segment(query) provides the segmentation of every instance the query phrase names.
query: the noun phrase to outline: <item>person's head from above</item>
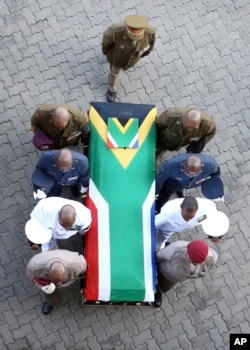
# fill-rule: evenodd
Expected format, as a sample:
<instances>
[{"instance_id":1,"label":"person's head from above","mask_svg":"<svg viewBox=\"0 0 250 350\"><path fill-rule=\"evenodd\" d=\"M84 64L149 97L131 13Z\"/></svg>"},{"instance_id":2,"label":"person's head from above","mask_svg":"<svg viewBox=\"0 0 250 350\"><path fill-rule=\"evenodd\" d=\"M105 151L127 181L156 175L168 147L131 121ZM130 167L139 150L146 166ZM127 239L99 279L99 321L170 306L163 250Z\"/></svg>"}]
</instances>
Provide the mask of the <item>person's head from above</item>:
<instances>
[{"instance_id":1,"label":"person's head from above","mask_svg":"<svg viewBox=\"0 0 250 350\"><path fill-rule=\"evenodd\" d=\"M181 204L181 214L184 220L187 221L188 221L194 218L197 212L198 208L198 204L197 199L191 196L189 196L185 198Z\"/></svg>"},{"instance_id":2,"label":"person's head from above","mask_svg":"<svg viewBox=\"0 0 250 350\"><path fill-rule=\"evenodd\" d=\"M145 17L144 16L136 15L130 15L125 17L124 22L125 22L128 35L131 40L136 41L141 40L144 36L144 29L147 27L148 23Z\"/></svg>"},{"instance_id":3,"label":"person's head from above","mask_svg":"<svg viewBox=\"0 0 250 350\"><path fill-rule=\"evenodd\" d=\"M55 109L52 115L52 120L53 124L56 128L60 130L64 130L67 126L69 122L69 118L70 118L68 110L64 107L63 106L61 107L57 107L59 108Z\"/></svg>"},{"instance_id":4,"label":"person's head from above","mask_svg":"<svg viewBox=\"0 0 250 350\"><path fill-rule=\"evenodd\" d=\"M184 163L184 170L186 175L190 177L198 176L200 174L202 166L202 163L200 157L197 155L190 154L186 159Z\"/></svg>"},{"instance_id":5,"label":"person's head from above","mask_svg":"<svg viewBox=\"0 0 250 350\"><path fill-rule=\"evenodd\" d=\"M205 262L206 259L208 254L208 246L204 241L198 240L196 240L188 244L187 249L187 254L191 263L196 266L197 265L202 263Z\"/></svg>"},{"instance_id":6,"label":"person's head from above","mask_svg":"<svg viewBox=\"0 0 250 350\"><path fill-rule=\"evenodd\" d=\"M76 214L74 207L71 205L66 204L66 205L63 206L58 213L58 218L60 225L66 229L70 230L75 222Z\"/></svg>"},{"instance_id":7,"label":"person's head from above","mask_svg":"<svg viewBox=\"0 0 250 350\"><path fill-rule=\"evenodd\" d=\"M56 158L56 163L58 168L63 172L65 172L71 169L72 167L73 161L73 157L71 152L68 148L64 148L60 150Z\"/></svg>"},{"instance_id":8,"label":"person's head from above","mask_svg":"<svg viewBox=\"0 0 250 350\"><path fill-rule=\"evenodd\" d=\"M52 282L57 286L61 284L65 279L67 275L67 268L63 262L58 260L54 260L50 265L48 271L48 276L51 282Z\"/></svg>"},{"instance_id":9,"label":"person's head from above","mask_svg":"<svg viewBox=\"0 0 250 350\"><path fill-rule=\"evenodd\" d=\"M201 114L200 110L192 108L193 109L189 109L184 115L182 121L184 129L188 130L189 131L193 131L199 129L199 128L201 121Z\"/></svg>"}]
</instances>

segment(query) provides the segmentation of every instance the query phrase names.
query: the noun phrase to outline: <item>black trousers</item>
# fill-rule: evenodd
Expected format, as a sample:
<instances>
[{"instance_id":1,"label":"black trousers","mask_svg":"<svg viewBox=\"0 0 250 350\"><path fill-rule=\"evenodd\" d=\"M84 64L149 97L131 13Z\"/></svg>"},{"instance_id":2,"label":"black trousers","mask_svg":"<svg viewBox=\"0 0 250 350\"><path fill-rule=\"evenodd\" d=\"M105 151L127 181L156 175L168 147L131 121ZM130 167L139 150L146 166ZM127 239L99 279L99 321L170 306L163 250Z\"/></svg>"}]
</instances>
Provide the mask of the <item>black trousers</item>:
<instances>
[{"instance_id":1,"label":"black trousers","mask_svg":"<svg viewBox=\"0 0 250 350\"><path fill-rule=\"evenodd\" d=\"M159 288L161 292L165 293L172 288L173 288L173 286L178 282L173 282L166 279L159 270L158 268L158 288Z\"/></svg>"},{"instance_id":2,"label":"black trousers","mask_svg":"<svg viewBox=\"0 0 250 350\"><path fill-rule=\"evenodd\" d=\"M196 142L194 141L190 143L191 144L186 147L187 154L188 153L201 153L205 146L205 142L203 138L201 139L200 140Z\"/></svg>"},{"instance_id":3,"label":"black trousers","mask_svg":"<svg viewBox=\"0 0 250 350\"><path fill-rule=\"evenodd\" d=\"M57 244L59 248L59 249L63 249L75 252L78 252L81 256L83 253L83 242L84 244L83 236L78 233L76 233L76 234L67 239L57 239Z\"/></svg>"},{"instance_id":4,"label":"black trousers","mask_svg":"<svg viewBox=\"0 0 250 350\"><path fill-rule=\"evenodd\" d=\"M57 302L59 298L59 292L57 288L56 288L54 292L50 294L48 294L44 293L44 294L46 298L46 302L47 304L52 306L57 303Z\"/></svg>"}]
</instances>

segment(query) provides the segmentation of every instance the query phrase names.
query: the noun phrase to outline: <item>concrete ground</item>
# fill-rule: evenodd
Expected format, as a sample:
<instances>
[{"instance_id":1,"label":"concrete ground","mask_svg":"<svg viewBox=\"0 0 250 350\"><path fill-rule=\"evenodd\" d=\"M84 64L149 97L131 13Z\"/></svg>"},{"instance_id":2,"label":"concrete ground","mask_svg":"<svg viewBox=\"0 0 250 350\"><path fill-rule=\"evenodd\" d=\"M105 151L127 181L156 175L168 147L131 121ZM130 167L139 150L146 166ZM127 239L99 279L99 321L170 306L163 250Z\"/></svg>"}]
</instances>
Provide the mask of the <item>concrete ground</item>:
<instances>
[{"instance_id":1,"label":"concrete ground","mask_svg":"<svg viewBox=\"0 0 250 350\"><path fill-rule=\"evenodd\" d=\"M66 0L0 0L0 77L0 135L0 261L0 303L0 349L7 350L83 350L87 349L100 350L166 350L222 350L229 349L229 334L234 333L250 333L250 257L249 240L250 236L249 189L250 172L249 95L250 67L249 43L250 33L250 0L173 0L162 1ZM160 112L171 106L196 106L205 110L214 117L219 131L204 151L214 156L220 165L225 186L225 203L218 206L230 216L230 228L223 242L218 244L209 243L219 254L218 266L203 279L181 283L165 295L161 308L108 306L82 306L78 284L64 292L60 302L49 316L41 314L42 294L26 277L26 265L33 254L27 249L24 233L24 226L35 203L32 194L31 175L38 158L38 153L31 142L30 118L36 108L41 104L53 102L73 104L87 110L91 101L106 101L108 65L101 51L102 32L112 23L122 21L125 16L136 12L146 16L158 32L155 50L135 67L122 74L117 101L155 104ZM182 239L204 238L202 231L182 235Z\"/></svg>"}]
</instances>

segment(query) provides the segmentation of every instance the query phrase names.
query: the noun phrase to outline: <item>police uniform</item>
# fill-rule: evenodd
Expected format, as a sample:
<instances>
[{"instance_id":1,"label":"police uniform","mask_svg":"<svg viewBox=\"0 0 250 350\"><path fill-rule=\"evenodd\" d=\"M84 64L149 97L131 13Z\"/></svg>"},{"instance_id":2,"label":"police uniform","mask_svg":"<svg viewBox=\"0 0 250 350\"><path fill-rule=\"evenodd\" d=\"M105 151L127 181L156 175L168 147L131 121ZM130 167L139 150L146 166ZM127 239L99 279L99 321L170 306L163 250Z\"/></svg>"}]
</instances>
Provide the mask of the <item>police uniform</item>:
<instances>
[{"instance_id":1,"label":"police uniform","mask_svg":"<svg viewBox=\"0 0 250 350\"><path fill-rule=\"evenodd\" d=\"M62 187L73 187L80 183L83 187L87 188L89 181L89 165L88 158L80 153L79 152L71 151L73 159L72 168L63 173L57 166L57 161L56 157L60 151L58 150L52 150L43 152L39 160L35 171L32 176L32 179L35 189L42 188L46 193L48 197L53 196L60 196ZM53 180L52 185L50 181L48 188L44 188L44 180L40 173L44 173L50 176ZM41 184L40 181L40 176L41 178Z\"/></svg>"},{"instance_id":2,"label":"police uniform","mask_svg":"<svg viewBox=\"0 0 250 350\"><path fill-rule=\"evenodd\" d=\"M164 112L157 116L156 123L158 134L157 147L161 150L168 150L172 151L174 150L178 151L181 147L188 146L187 151L191 153L200 153L204 147L206 143L212 139L216 133L216 128L215 123L212 117L208 115L201 111L201 122L198 129L190 131L183 128L183 118L190 108L184 107L173 107Z\"/></svg>"},{"instance_id":3,"label":"police uniform","mask_svg":"<svg viewBox=\"0 0 250 350\"><path fill-rule=\"evenodd\" d=\"M51 104L46 104L41 106L36 110L31 119L31 126L34 133L40 130L44 131L46 135L52 139L53 143L51 148L58 149L69 146L70 145L74 145L78 143L80 136L89 133L88 118L87 114L84 111L77 107L67 105ZM52 120L52 116L54 112L58 107L64 107L68 110L69 114L69 122L66 128L62 131L56 128L53 124ZM66 139L71 136L75 136L72 140L68 141Z\"/></svg>"},{"instance_id":4,"label":"police uniform","mask_svg":"<svg viewBox=\"0 0 250 350\"><path fill-rule=\"evenodd\" d=\"M156 204L156 211L159 211L163 204L168 201L171 196L174 192L182 190L185 188L193 188L201 186L203 182L207 181L211 181L211 179L216 178L220 175L220 169L218 164L215 159L207 155L203 154L199 154L202 164L200 173L193 177L188 176L185 172L184 165L185 161L191 154L182 154L173 157L169 160L162 164L160 168L159 173L156 177L156 194L160 194ZM224 192L223 189L223 184L221 181L222 188L213 189L214 198L209 199L214 199L223 196ZM211 182L211 187L213 186L213 182Z\"/></svg>"},{"instance_id":5,"label":"police uniform","mask_svg":"<svg viewBox=\"0 0 250 350\"><path fill-rule=\"evenodd\" d=\"M104 32L102 42L102 53L107 56L107 59L110 64L109 83L108 89L112 92L116 92L119 79L119 74L121 69L126 70L134 65L143 57L147 56L154 49L155 35L155 29L148 24L144 16L132 15L125 18L124 22L120 23L114 24ZM129 36L126 26L127 25L135 29L140 29L144 28L144 32L139 40L133 41Z\"/></svg>"}]
</instances>

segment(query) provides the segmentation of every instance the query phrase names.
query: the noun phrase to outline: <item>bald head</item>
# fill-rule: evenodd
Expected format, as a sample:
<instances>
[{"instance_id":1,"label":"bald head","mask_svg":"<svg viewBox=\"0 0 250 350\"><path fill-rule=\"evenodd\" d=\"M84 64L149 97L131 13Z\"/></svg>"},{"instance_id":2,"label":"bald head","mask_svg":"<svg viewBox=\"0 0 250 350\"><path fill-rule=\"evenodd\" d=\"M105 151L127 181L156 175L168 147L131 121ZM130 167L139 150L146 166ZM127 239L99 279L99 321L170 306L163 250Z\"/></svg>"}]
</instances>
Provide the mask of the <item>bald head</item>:
<instances>
[{"instance_id":1,"label":"bald head","mask_svg":"<svg viewBox=\"0 0 250 350\"><path fill-rule=\"evenodd\" d=\"M202 163L201 160L198 155L192 155L188 156L184 164L185 173L189 176L192 177L199 175L199 174L201 170Z\"/></svg>"},{"instance_id":2,"label":"bald head","mask_svg":"<svg viewBox=\"0 0 250 350\"><path fill-rule=\"evenodd\" d=\"M57 156L56 162L57 160L57 166L61 171L65 172L70 169L72 168L73 158L72 154L70 150L66 148L62 148L64 149L61 149Z\"/></svg>"},{"instance_id":3,"label":"bald head","mask_svg":"<svg viewBox=\"0 0 250 350\"><path fill-rule=\"evenodd\" d=\"M52 119L53 125L58 129L63 130L61 129L65 129L69 122L69 114L68 110L64 107L59 107L53 112Z\"/></svg>"},{"instance_id":4,"label":"bald head","mask_svg":"<svg viewBox=\"0 0 250 350\"><path fill-rule=\"evenodd\" d=\"M71 229L75 221L76 215L76 213L74 207L71 205L64 205L61 209L58 214L59 218L59 222L61 226L62 226L66 229Z\"/></svg>"},{"instance_id":5,"label":"bald head","mask_svg":"<svg viewBox=\"0 0 250 350\"><path fill-rule=\"evenodd\" d=\"M189 109L185 114L183 118L183 127L189 131L192 131L199 128L201 121L201 114L200 110L196 109Z\"/></svg>"},{"instance_id":6,"label":"bald head","mask_svg":"<svg viewBox=\"0 0 250 350\"><path fill-rule=\"evenodd\" d=\"M50 280L57 285L58 284L64 281L64 280L66 276L67 270L63 262L61 261L55 261L50 265L48 273L49 277Z\"/></svg>"}]
</instances>

